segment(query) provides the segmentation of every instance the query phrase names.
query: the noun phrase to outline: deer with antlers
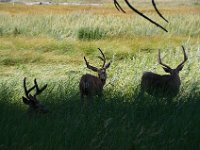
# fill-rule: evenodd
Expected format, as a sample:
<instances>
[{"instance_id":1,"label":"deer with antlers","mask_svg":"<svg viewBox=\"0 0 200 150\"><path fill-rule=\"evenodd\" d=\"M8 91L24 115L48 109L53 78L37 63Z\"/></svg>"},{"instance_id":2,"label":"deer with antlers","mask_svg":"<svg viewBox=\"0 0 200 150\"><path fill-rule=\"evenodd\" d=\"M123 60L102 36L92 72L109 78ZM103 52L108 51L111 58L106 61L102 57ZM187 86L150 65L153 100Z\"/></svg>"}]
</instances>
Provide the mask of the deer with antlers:
<instances>
[{"instance_id":1,"label":"deer with antlers","mask_svg":"<svg viewBox=\"0 0 200 150\"><path fill-rule=\"evenodd\" d=\"M90 74L86 74L82 76L79 84L81 100L83 103L84 99L84 96L91 97L96 95L101 96L102 94L103 88L106 82L107 77L106 70L107 69L108 69L111 63L112 62L110 62L106 64L106 58L104 54L100 48L98 48L102 56L97 57L100 58L103 62L103 63L101 67L102 68L98 68L90 65L88 61L87 61L85 57L84 58L87 68L93 71L98 73L98 77Z\"/></svg>"},{"instance_id":2,"label":"deer with antlers","mask_svg":"<svg viewBox=\"0 0 200 150\"><path fill-rule=\"evenodd\" d=\"M27 89L26 84L26 78L24 78L23 83L23 85L25 93L25 98L24 96L22 97L24 104L29 105L29 112L35 111L36 112L47 113L48 111L48 109L42 104L41 104L37 98L37 95L41 94L45 89L46 89L47 85L46 83L42 88L39 88L38 84L36 79L34 79L34 86L29 89ZM33 95L29 93L34 89L36 89L36 93Z\"/></svg>"},{"instance_id":3,"label":"deer with antlers","mask_svg":"<svg viewBox=\"0 0 200 150\"><path fill-rule=\"evenodd\" d=\"M141 91L142 93L146 92L151 95L155 96L164 97L173 97L177 95L178 94L181 83L180 76L179 78L179 73L182 69L184 67L184 63L186 62L188 58L185 51L184 47L182 45L182 48L184 56L184 60L174 69L165 64L161 61L160 53L160 49L158 52L158 63L163 66L164 71L167 73L169 73L169 75L161 75L150 72L145 72L142 77L141 84Z\"/></svg>"}]
</instances>

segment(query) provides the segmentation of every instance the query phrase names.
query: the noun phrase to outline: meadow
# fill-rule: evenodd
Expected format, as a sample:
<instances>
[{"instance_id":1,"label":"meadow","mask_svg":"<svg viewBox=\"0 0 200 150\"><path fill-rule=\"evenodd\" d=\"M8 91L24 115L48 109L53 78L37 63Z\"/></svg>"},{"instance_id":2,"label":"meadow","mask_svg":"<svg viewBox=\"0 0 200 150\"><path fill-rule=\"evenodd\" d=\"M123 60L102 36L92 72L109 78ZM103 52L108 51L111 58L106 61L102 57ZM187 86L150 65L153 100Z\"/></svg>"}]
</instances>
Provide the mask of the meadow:
<instances>
[{"instance_id":1,"label":"meadow","mask_svg":"<svg viewBox=\"0 0 200 150\"><path fill-rule=\"evenodd\" d=\"M170 32L166 33L126 8L127 14L119 13L112 4L105 4L101 6L32 6L5 4L0 3L0 113L0 150L20 149L21 150L50 149L83 150L133 150L133 146L137 150L169 150L173 149L178 150L196 150L200 149L199 141L200 137L200 64L200 5L160 5L160 10L169 21L169 25L158 17L151 6L138 4L138 8L146 14L167 28ZM175 68L183 59L181 45L185 46L188 60L180 73L180 77L182 81L180 93L174 99L156 98L147 94L143 97L139 96L141 77L144 71L149 71L164 74L162 68L157 61L157 53L160 48L164 62ZM108 77L102 98L95 97L93 103L86 108L81 107L78 87L81 76L86 73L96 74L86 68L83 57L85 55L91 64L98 67L102 62L97 58L99 46L104 52L108 60L113 62L107 71ZM39 85L49 84L47 88L39 97L40 101L48 107L50 112L46 114L27 113L27 106L23 104L22 98L24 94L23 83L23 77L27 77L28 85L32 87L34 78L37 78Z\"/></svg>"}]
</instances>

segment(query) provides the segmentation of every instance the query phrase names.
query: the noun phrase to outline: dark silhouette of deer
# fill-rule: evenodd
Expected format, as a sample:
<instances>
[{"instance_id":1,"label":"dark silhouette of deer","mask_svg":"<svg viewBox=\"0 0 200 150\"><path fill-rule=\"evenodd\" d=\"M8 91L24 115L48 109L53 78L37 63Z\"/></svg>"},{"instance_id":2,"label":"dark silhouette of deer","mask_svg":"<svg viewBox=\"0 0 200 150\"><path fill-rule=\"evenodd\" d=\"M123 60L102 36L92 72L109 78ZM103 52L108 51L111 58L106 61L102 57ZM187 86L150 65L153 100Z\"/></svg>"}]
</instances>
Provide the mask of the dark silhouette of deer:
<instances>
[{"instance_id":1,"label":"dark silhouette of deer","mask_svg":"<svg viewBox=\"0 0 200 150\"><path fill-rule=\"evenodd\" d=\"M130 4L128 0L124 0L128 7L133 11L147 20L153 24L160 28L166 32L168 32L165 28L156 22L145 15L138 10ZM154 8L157 13L162 19L168 23L168 20L162 15L158 9L154 0L152 0L152 4ZM114 4L117 10L122 12L125 13L127 12L120 6L120 5L117 0L113 0L114 2Z\"/></svg>"},{"instance_id":2,"label":"dark silhouette of deer","mask_svg":"<svg viewBox=\"0 0 200 150\"><path fill-rule=\"evenodd\" d=\"M33 112L33 111L37 112L46 113L48 112L48 109L42 104L41 104L37 98L37 95L41 94L46 88L47 86L47 84L46 84L40 89L38 86L36 79L34 79L34 86L29 89L27 89L26 84L26 78L24 78L23 83L23 85L25 93L25 98L24 96L22 97L24 104L29 105L29 112ZM34 89L36 89L36 91L34 95L30 94L30 92Z\"/></svg>"},{"instance_id":3,"label":"dark silhouette of deer","mask_svg":"<svg viewBox=\"0 0 200 150\"><path fill-rule=\"evenodd\" d=\"M102 94L104 84L105 85L107 77L106 70L107 69L108 69L111 63L112 62L110 62L106 64L106 58L104 54L100 48L98 48L102 56L97 57L100 58L103 62L103 63L101 67L102 68L98 68L90 65L88 61L87 61L85 57L84 58L87 68L93 71L98 73L98 77L90 74L86 74L82 76L79 84L81 100L83 103L84 99L84 96L91 97L96 95L101 96Z\"/></svg>"},{"instance_id":4,"label":"dark silhouette of deer","mask_svg":"<svg viewBox=\"0 0 200 150\"><path fill-rule=\"evenodd\" d=\"M184 63L186 62L188 58L185 51L184 47L182 45L182 48L184 56L184 60L174 69L170 68L168 65L164 64L161 60L160 54L160 50L159 49L158 56L158 63L163 66L164 71L167 73L169 73L169 75L161 75L150 72L144 72L142 77L141 84L141 91L142 93L146 92L151 95L159 97L173 97L177 95L178 94L181 83L180 76L179 78L179 73L182 69L184 67Z\"/></svg>"}]
</instances>

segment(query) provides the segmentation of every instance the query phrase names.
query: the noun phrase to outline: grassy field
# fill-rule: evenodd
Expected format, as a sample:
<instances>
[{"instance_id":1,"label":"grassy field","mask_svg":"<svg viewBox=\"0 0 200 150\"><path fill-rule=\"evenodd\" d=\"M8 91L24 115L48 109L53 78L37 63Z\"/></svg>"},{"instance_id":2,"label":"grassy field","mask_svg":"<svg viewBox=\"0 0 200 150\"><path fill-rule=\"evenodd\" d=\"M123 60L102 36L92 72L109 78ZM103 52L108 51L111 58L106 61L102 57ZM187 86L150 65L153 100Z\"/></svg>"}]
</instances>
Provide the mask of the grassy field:
<instances>
[{"instance_id":1,"label":"grassy field","mask_svg":"<svg viewBox=\"0 0 200 150\"><path fill-rule=\"evenodd\" d=\"M160 10L171 23L167 24L157 16L152 7L147 7L143 5L137 5L143 12L167 28L170 33L166 33L130 11L126 14L121 14L110 4L96 7L86 6L30 6L6 4L0 4L0 103L0 150L33 150L37 149L52 150L56 149L79 150L133 150L133 146L138 150L196 150L200 149L199 141L200 137L200 65L200 5L174 5L167 6L161 5ZM176 67L183 58L181 50L181 45L185 46L189 58L180 74L182 82L180 93L171 100L152 97L146 94L143 98L139 96L139 89L142 73L148 71L164 74L163 70L157 62L157 53L160 48L164 61L172 67ZM86 73L94 73L87 69L82 56L86 56L91 64L100 66L101 62L98 58L98 46L104 51L108 61L112 60L111 66L108 70L108 78L104 90L103 98L95 98L94 103L84 109L80 106L79 90L78 85L81 76ZM23 77L27 77L29 87L33 84L33 79L37 78L39 85L49 84L47 88L39 97L40 101L48 107L50 111L48 114L27 114L27 105L24 105L21 98L24 94L22 83Z\"/></svg>"}]
</instances>

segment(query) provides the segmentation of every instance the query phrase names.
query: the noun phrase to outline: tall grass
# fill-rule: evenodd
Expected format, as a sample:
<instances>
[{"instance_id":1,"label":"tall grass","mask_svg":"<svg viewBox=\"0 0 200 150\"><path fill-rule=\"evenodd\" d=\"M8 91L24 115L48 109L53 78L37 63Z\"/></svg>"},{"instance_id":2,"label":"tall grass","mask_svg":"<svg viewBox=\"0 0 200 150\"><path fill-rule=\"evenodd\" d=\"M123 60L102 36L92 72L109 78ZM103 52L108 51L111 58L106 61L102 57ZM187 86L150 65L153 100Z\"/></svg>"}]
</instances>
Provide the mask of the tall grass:
<instances>
[{"instance_id":1,"label":"tall grass","mask_svg":"<svg viewBox=\"0 0 200 150\"><path fill-rule=\"evenodd\" d=\"M98 28L93 29L90 27L91 28L87 27L82 27L84 28L80 28L78 31L78 39L82 40L86 39L84 40L97 40L102 39L104 35L104 31L102 29Z\"/></svg>"},{"instance_id":2,"label":"tall grass","mask_svg":"<svg viewBox=\"0 0 200 150\"><path fill-rule=\"evenodd\" d=\"M81 107L79 97L78 82L82 74L90 71L81 66L75 68L70 65L42 66L37 66L31 67L30 65L18 67L18 72L11 77L4 77L1 81L0 96L1 107L0 133L1 131L0 144L2 149L68 149L72 150L77 149L106 149L114 150L129 149L133 146L137 149L188 149L190 148L195 150L199 148L198 140L200 135L199 124L200 123L199 116L199 97L199 78L198 59L199 51L197 47L187 51L189 60L185 65L183 71L180 72L182 82L180 94L169 103L167 99L158 99L145 94L144 98L139 96L139 88L140 78L143 71L148 70L161 73L161 69L156 62L156 53L143 52L139 52L131 59L120 61L114 58L111 66L108 70L108 78L103 97L99 99L93 99L93 103L85 108ZM22 103L21 95L23 95L22 80L23 76L28 76L28 85L32 86L34 77L38 78L38 82L41 86L48 82L48 88L39 97L40 101L47 106L51 112L47 114L27 114L27 106ZM177 47L175 52L174 50L162 51L162 56L164 56L164 61L172 66L176 66L182 57L175 58L175 56L179 56L181 52L180 47ZM90 63L94 63L95 59Z\"/></svg>"},{"instance_id":3,"label":"tall grass","mask_svg":"<svg viewBox=\"0 0 200 150\"><path fill-rule=\"evenodd\" d=\"M170 23L166 26L171 33L167 34L136 15L120 15L111 10L108 14L105 8L103 13L73 10L68 7L62 7L63 13L53 13L60 7L18 6L4 5L0 4L0 80L0 149L7 150L13 149L20 150L34 149L101 150L128 150L139 149L143 150L150 149L154 150L167 149L186 150L190 149L195 150L200 149L199 139L200 139L199 119L200 109L200 66L199 19L198 6L192 7L182 14L176 10L171 13L165 10ZM156 98L148 95L140 96L140 85L142 73L148 71L164 74L163 70L157 62L157 50L161 48L162 60L173 68L182 61L183 57L181 50L181 45L185 45L188 60L180 74L182 83L180 93L173 99ZM80 106L79 90L78 85L81 76L86 73L96 74L85 67L83 56L87 56L89 63L98 67L102 63L98 58L98 47L102 48L108 61L112 60L111 67L107 70L108 78L104 90L103 98L93 98L93 103L85 107ZM49 87L38 97L40 101L50 109L49 114L27 114L27 105L24 105L21 98L24 94L22 83L23 77L27 77L28 86L32 86L35 77L41 86L47 83ZM146 13L153 18L158 18L150 11ZM45 10L44 14L36 13L39 9ZM71 9L66 14L63 9ZM30 14L29 9L34 9ZM24 9L17 10L19 7Z\"/></svg>"},{"instance_id":4,"label":"tall grass","mask_svg":"<svg viewBox=\"0 0 200 150\"><path fill-rule=\"evenodd\" d=\"M0 23L1 34L6 35L13 35L20 34L28 36L38 36L45 35L51 37L60 39L73 38L82 38L86 33L86 37L90 37L90 34L97 36L97 39L104 37L110 37L133 36L148 36L161 35L165 34L167 36L187 36L198 37L200 33L200 28L199 30L200 23L200 19L199 14L189 10L186 14L172 14L165 13L165 15L171 22L167 24L160 22L162 24L169 30L170 34L163 33L163 31L148 22L137 15L122 15L118 16L114 15L110 15L94 14L90 12L66 12L66 14L54 14L49 10L50 15L22 14L11 15L6 13L1 13L0 18L1 22ZM154 13L146 13L156 20L160 20L158 16Z\"/></svg>"}]
</instances>

